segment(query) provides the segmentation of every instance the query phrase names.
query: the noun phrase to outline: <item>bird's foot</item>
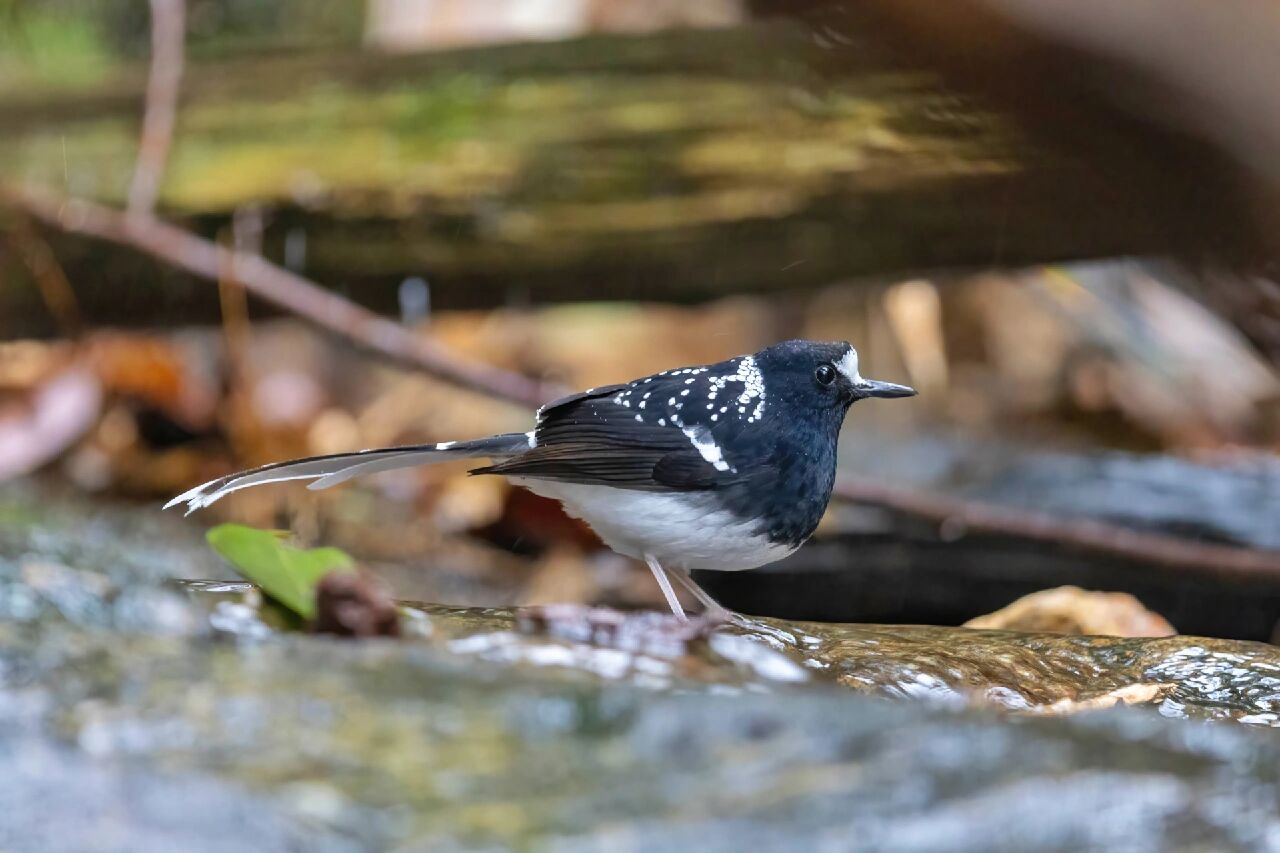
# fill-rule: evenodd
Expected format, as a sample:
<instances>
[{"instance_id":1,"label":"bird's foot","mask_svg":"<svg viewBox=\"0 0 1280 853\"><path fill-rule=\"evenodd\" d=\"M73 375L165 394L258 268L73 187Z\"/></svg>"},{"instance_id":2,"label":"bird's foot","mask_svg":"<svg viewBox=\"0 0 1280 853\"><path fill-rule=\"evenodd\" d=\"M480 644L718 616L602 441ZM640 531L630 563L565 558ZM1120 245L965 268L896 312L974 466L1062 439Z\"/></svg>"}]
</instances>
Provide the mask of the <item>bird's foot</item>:
<instances>
[{"instance_id":1,"label":"bird's foot","mask_svg":"<svg viewBox=\"0 0 1280 853\"><path fill-rule=\"evenodd\" d=\"M646 649L671 654L681 653L685 644L703 636L713 627L722 623L710 621L704 614L691 617L684 614L676 615L657 611L625 612L603 607L569 604L551 604L517 610L517 629L526 634L551 636L558 639L626 650Z\"/></svg>"},{"instance_id":2,"label":"bird's foot","mask_svg":"<svg viewBox=\"0 0 1280 853\"><path fill-rule=\"evenodd\" d=\"M738 620L744 618L737 613L719 605L705 607L699 617L702 622L710 627L715 627L728 624L736 624Z\"/></svg>"}]
</instances>

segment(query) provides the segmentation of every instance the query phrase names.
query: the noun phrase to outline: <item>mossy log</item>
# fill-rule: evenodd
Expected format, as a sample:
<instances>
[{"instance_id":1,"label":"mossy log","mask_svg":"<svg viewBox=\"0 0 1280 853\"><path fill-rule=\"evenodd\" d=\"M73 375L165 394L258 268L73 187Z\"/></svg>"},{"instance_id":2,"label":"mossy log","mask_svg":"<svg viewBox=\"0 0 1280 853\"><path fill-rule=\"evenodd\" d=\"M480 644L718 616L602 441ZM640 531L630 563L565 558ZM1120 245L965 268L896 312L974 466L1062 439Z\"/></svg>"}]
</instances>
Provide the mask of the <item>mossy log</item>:
<instances>
[{"instance_id":1,"label":"mossy log","mask_svg":"<svg viewBox=\"0 0 1280 853\"><path fill-rule=\"evenodd\" d=\"M1197 210L1155 209L1091 167L1031 144L990 111L943 88L931 74L906 69L869 49L827 44L795 22L773 22L720 31L682 31L396 56L346 49L195 61L186 74L174 148L160 196L164 214L208 235L224 233L237 210L264 210L264 253L378 310L392 309L398 284L411 275L428 279L438 308L586 299L701 300L733 293L774 292L824 285L838 279L938 268L1020 264L1180 249L1196 227ZM33 182L104 202L122 202L131 175L141 110L142 68L125 68L92 86L0 96L0 179ZM98 322L195 321L217 316L214 289L123 250L51 234L50 238L90 320ZM25 286L17 252L0 257L0 308L17 334L49 328L33 288Z\"/></svg>"}]
</instances>

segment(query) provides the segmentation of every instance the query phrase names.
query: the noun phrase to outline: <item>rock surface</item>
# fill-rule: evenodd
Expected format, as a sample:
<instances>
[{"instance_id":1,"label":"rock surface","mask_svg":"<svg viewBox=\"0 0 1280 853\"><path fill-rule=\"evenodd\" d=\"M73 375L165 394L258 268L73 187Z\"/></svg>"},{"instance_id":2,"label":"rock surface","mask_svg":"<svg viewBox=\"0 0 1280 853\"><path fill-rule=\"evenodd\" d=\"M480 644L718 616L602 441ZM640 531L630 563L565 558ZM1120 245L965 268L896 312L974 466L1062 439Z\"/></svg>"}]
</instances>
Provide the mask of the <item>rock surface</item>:
<instances>
[{"instance_id":1,"label":"rock surface","mask_svg":"<svg viewBox=\"0 0 1280 853\"><path fill-rule=\"evenodd\" d=\"M230 582L172 583L166 578L210 571L195 529L140 513L102 514L72 527L50 527L64 509L33 506L12 489L0 493L0 799L0 849L231 850L495 849L706 849L860 847L874 850L1273 849L1280 834L1280 743L1269 730L1224 721L1273 724L1280 709L1280 652L1268 646L1182 637L1118 640L911 627L790 624L766 620L692 631L656 614L628 616L573 607L519 613L406 607L403 640L348 641L277 632L250 588ZM1156 706L1050 719L1005 712L1078 707L1118 693Z\"/></svg>"}]
</instances>

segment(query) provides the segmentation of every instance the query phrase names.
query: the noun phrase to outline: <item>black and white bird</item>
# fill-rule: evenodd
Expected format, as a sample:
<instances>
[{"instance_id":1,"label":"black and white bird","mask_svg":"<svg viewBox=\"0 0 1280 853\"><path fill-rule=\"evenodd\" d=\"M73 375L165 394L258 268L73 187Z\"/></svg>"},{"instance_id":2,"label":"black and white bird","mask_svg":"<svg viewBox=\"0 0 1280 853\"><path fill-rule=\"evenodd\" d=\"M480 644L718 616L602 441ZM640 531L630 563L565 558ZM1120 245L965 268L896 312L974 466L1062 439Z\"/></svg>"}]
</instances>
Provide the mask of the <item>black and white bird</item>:
<instances>
[{"instance_id":1,"label":"black and white bird","mask_svg":"<svg viewBox=\"0 0 1280 853\"><path fill-rule=\"evenodd\" d=\"M850 404L867 397L894 398L915 395L911 387L862 378L856 350L849 344L793 340L714 364L673 369L622 384L594 388L549 403L538 410L533 430L476 439L368 450L275 463L210 481L174 498L165 508L184 503L189 513L243 488L290 480L310 480L309 489L323 489L366 474L460 458L487 457L493 462L470 473L503 476L539 495L559 500L568 513L585 521L615 552L647 562L675 616L686 618L667 576L673 576L710 610L723 611L687 574L692 568L729 571L755 568L790 555L810 537L827 507L835 478L838 434Z\"/></svg>"}]
</instances>

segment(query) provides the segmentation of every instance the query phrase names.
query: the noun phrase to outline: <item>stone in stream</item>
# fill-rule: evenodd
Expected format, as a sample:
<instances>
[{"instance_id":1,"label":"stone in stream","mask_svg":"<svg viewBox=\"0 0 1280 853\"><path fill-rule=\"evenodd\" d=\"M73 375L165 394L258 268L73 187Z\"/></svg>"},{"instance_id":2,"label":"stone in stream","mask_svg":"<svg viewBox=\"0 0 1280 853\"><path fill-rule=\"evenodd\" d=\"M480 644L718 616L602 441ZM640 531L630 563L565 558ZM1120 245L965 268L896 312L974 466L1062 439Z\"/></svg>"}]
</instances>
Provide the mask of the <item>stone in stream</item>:
<instances>
[{"instance_id":1,"label":"stone in stream","mask_svg":"<svg viewBox=\"0 0 1280 853\"><path fill-rule=\"evenodd\" d=\"M221 582L178 586L163 580L205 560L197 532L181 523L125 527L136 514L101 513L79 525L55 530L57 510L24 512L0 495L0 846L29 850L558 849L814 849L822 846L893 850L1160 849L1264 850L1280 836L1280 743L1269 730L1225 721L1271 722L1280 708L1280 653L1268 646L1180 637L1134 640L1042 636L917 627L800 625L768 620L681 635L652 614L627 617L583 608L560 608L518 621L508 612L429 607L406 610L404 639L349 641L273 631L243 585ZM1114 694L1150 684L1160 712L1130 709L1046 720L992 712ZM1164 719L1161 715L1223 719L1217 723Z\"/></svg>"}]
</instances>

